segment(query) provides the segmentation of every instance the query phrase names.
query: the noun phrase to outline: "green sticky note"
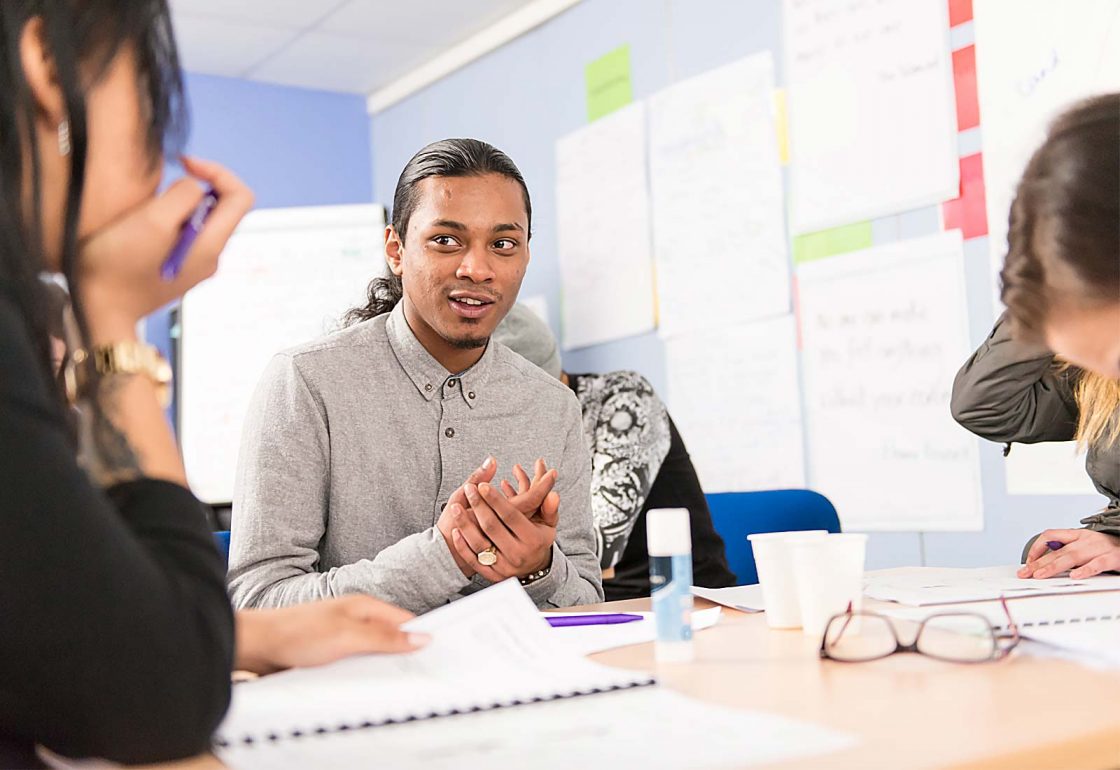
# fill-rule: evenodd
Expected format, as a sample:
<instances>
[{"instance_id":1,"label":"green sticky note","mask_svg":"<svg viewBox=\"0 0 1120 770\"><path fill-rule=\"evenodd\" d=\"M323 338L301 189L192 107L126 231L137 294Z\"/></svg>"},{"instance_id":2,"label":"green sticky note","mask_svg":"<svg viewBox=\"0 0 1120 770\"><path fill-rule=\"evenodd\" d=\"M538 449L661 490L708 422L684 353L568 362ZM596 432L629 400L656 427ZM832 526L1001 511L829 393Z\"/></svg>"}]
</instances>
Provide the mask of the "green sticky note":
<instances>
[{"instance_id":1,"label":"green sticky note","mask_svg":"<svg viewBox=\"0 0 1120 770\"><path fill-rule=\"evenodd\" d=\"M872 245L872 226L870 220L801 235L793 238L793 256L794 264L801 264L835 255L867 248Z\"/></svg>"},{"instance_id":2,"label":"green sticky note","mask_svg":"<svg viewBox=\"0 0 1120 770\"><path fill-rule=\"evenodd\" d=\"M588 122L593 121L630 103L633 99L631 79L630 56L629 45L623 45L585 66L585 76Z\"/></svg>"}]
</instances>

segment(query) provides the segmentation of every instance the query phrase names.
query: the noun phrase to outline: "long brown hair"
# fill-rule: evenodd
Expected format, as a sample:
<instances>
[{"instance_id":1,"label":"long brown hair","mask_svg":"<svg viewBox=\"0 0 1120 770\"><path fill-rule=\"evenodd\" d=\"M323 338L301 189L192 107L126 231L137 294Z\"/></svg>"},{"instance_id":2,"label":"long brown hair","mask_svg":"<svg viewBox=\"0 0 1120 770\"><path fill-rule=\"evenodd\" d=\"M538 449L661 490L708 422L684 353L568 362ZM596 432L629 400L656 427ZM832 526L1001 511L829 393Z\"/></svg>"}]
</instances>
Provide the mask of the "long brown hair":
<instances>
[{"instance_id":1,"label":"long brown hair","mask_svg":"<svg viewBox=\"0 0 1120 770\"><path fill-rule=\"evenodd\" d=\"M1120 442L1120 382L1091 372L1081 371L1073 389L1079 410L1076 438L1081 447L1092 446L1110 447Z\"/></svg>"},{"instance_id":2,"label":"long brown hair","mask_svg":"<svg viewBox=\"0 0 1120 770\"><path fill-rule=\"evenodd\" d=\"M1027 164L1010 211L1007 257L1001 273L1002 296L1017 338L1039 341L1051 312L1059 305L1106 306L1120 302L1120 93L1095 96L1076 105L1053 121L1046 139ZM1080 412L1077 437L1082 445L1113 444L1120 440L1120 382L1083 370L1077 374L1075 393Z\"/></svg>"}]
</instances>

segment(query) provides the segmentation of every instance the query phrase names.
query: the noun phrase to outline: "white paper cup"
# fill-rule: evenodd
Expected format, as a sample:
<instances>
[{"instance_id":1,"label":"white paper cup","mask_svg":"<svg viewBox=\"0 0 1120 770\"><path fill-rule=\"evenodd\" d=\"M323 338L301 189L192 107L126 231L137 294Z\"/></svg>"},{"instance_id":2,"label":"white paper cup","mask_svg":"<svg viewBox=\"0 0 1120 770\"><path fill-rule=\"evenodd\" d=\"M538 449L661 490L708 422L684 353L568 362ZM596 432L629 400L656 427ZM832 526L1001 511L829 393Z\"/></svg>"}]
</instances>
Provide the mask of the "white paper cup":
<instances>
[{"instance_id":1,"label":"white paper cup","mask_svg":"<svg viewBox=\"0 0 1120 770\"><path fill-rule=\"evenodd\" d=\"M792 548L795 543L812 541L824 538L828 533L824 530L800 531L752 534L747 536L751 544L764 600L767 623L772 628L797 628L801 626L801 616L798 599L796 576L794 571Z\"/></svg>"},{"instance_id":2,"label":"white paper cup","mask_svg":"<svg viewBox=\"0 0 1120 770\"><path fill-rule=\"evenodd\" d=\"M864 568L867 538L866 534L842 533L808 541L802 541L792 545L793 567L796 577L798 601L800 606L803 632L806 636L821 637L830 618L846 611L850 603L854 611L860 609L862 602Z\"/></svg>"}]
</instances>

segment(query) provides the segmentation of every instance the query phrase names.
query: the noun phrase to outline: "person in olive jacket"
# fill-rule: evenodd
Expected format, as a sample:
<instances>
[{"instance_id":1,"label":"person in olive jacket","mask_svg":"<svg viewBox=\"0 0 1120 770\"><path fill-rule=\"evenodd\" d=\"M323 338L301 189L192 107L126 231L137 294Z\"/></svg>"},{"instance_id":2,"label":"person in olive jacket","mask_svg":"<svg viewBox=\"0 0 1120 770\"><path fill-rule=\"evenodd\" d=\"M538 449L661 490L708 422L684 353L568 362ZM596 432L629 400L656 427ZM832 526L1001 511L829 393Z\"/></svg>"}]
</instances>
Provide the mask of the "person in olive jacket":
<instances>
[{"instance_id":1,"label":"person in olive jacket","mask_svg":"<svg viewBox=\"0 0 1120 770\"><path fill-rule=\"evenodd\" d=\"M990 335L962 367L954 382L951 403L953 417L964 427L982 438L1003 443L1033 443L1077 439L1081 410L1077 401L1078 384L1086 375L1080 370L1061 363L1053 353L1039 345L1016 341L1012 336L1007 318L1003 316L997 322ZM1120 442L1098 441L1087 447L1086 469L1096 488L1108 501L1105 509L1080 520L1086 529L1120 538Z\"/></svg>"},{"instance_id":2,"label":"person in olive jacket","mask_svg":"<svg viewBox=\"0 0 1120 770\"><path fill-rule=\"evenodd\" d=\"M1089 99L1056 119L1045 142L1028 164L1010 212L1009 251L1002 273L1002 298L1008 309L990 335L956 375L951 404L954 419L975 434L993 441L1027 443L1076 440L1087 450L1087 471L1095 486L1108 500L1104 510L1082 519L1083 529L1049 529L1028 543L1019 577L1049 578L1069 570L1075 580L1120 568L1120 235L1120 93Z\"/></svg>"}]
</instances>

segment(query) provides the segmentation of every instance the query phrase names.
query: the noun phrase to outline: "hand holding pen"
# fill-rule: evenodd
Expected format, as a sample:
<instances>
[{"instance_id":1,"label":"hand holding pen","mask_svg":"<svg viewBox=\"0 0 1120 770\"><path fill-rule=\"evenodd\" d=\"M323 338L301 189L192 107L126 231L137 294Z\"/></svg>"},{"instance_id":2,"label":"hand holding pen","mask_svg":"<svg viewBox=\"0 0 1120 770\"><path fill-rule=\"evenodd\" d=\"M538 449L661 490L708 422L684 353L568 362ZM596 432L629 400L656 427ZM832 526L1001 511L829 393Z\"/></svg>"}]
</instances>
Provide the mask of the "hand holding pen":
<instances>
[{"instance_id":1,"label":"hand holding pen","mask_svg":"<svg viewBox=\"0 0 1120 770\"><path fill-rule=\"evenodd\" d=\"M1059 576L1068 570L1070 579L1079 580L1088 578L1109 570L1120 570L1120 537L1087 529L1058 529L1044 531L1034 542L1028 552L1025 565L1017 572L1018 577L1043 579Z\"/></svg>"},{"instance_id":2,"label":"hand holding pen","mask_svg":"<svg viewBox=\"0 0 1120 770\"><path fill-rule=\"evenodd\" d=\"M135 325L148 314L176 299L216 271L220 252L254 201L252 193L232 172L217 164L184 157L183 166L190 175L171 184L164 192L142 202L127 214L79 243L78 267L81 274L81 293L94 343L119 341L134 336ZM213 193L214 201L206 202L206 184ZM175 245L185 238L188 242L177 250ZM210 208L207 218L199 211Z\"/></svg>"},{"instance_id":3,"label":"hand holding pen","mask_svg":"<svg viewBox=\"0 0 1120 770\"><path fill-rule=\"evenodd\" d=\"M187 256L210 214L216 206L218 201L218 195L210 185L204 189L202 200L195 208L188 220L182 224L179 238L168 257L161 267L160 275L166 281L173 281L180 273Z\"/></svg>"}]
</instances>

